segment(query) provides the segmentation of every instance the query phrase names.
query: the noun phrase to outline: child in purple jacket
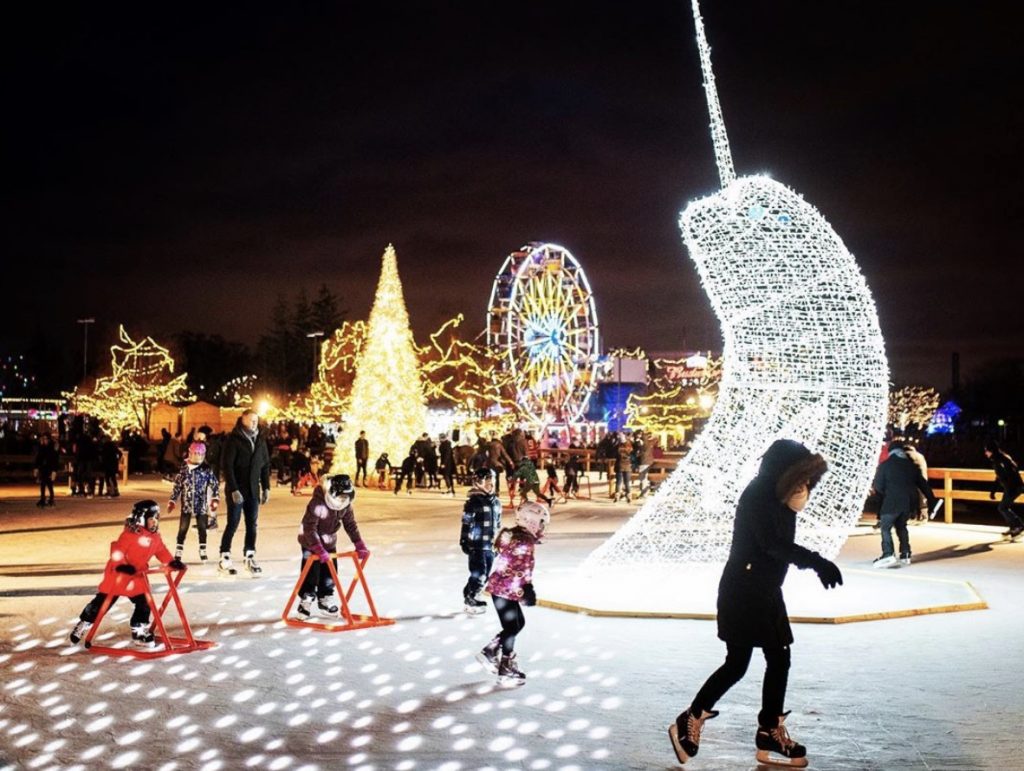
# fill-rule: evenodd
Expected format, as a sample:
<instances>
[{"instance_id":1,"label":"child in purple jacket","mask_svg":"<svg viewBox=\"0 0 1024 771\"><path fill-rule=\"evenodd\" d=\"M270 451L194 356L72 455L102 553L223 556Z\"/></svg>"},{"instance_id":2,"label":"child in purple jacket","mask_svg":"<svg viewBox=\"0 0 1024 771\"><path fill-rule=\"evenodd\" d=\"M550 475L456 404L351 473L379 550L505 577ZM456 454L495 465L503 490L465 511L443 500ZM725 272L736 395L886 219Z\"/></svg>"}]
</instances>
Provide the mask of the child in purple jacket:
<instances>
[{"instance_id":1,"label":"child in purple jacket","mask_svg":"<svg viewBox=\"0 0 1024 771\"><path fill-rule=\"evenodd\" d=\"M361 560L369 556L369 550L360 535L352 507L355 491L351 478L345 473L322 478L305 510L298 537L302 552L300 572L311 555L315 555L318 559L307 574L299 593L300 601L296 615L302 619L311 619L314 601L321 615L336 616L339 609L332 599L335 587L328 565L330 561L337 569L337 560L330 555L338 550L338 531L343 527Z\"/></svg>"},{"instance_id":2,"label":"child in purple jacket","mask_svg":"<svg viewBox=\"0 0 1024 771\"><path fill-rule=\"evenodd\" d=\"M496 673L500 684L523 684L526 676L518 667L514 650L515 638L526 625L521 604L531 606L536 604L536 595L532 584L535 545L541 542L550 515L547 507L537 502L524 502L515 511L516 527L501 530L495 542L496 556L487 586L503 629L477 654L477 659L490 671Z\"/></svg>"}]
</instances>

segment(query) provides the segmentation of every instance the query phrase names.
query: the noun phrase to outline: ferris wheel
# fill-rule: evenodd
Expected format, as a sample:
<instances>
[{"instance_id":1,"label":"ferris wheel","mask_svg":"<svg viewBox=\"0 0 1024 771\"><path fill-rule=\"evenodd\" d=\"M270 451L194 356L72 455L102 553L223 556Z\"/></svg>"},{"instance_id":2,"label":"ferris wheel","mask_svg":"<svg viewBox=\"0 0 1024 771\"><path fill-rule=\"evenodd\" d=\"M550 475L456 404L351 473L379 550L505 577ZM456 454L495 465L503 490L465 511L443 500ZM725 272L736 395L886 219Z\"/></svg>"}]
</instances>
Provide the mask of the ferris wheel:
<instances>
[{"instance_id":1,"label":"ferris wheel","mask_svg":"<svg viewBox=\"0 0 1024 771\"><path fill-rule=\"evenodd\" d=\"M595 385L599 342L598 323L592 290L581 266L568 250L555 244L531 242L507 257L493 284L488 308L487 343L501 355L504 366L513 376L521 409L536 422L572 422L582 415Z\"/></svg>"}]
</instances>

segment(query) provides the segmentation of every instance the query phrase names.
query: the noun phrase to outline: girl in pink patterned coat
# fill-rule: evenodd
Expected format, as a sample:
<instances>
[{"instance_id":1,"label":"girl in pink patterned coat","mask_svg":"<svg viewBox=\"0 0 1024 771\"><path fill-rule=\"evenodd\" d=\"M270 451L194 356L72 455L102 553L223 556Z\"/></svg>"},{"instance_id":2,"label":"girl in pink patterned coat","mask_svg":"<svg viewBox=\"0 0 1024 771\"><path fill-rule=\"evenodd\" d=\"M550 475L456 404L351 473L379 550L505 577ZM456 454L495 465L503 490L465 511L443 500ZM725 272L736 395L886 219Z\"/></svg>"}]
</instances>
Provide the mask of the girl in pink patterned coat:
<instances>
[{"instance_id":1,"label":"girl in pink patterned coat","mask_svg":"<svg viewBox=\"0 0 1024 771\"><path fill-rule=\"evenodd\" d=\"M487 587L503 628L476 657L490 671L497 674L500 684L522 684L526 676L518 667L514 650L515 638L526 625L521 605L536 605L536 596L532 582L534 563L534 546L541 541L550 516L547 507L537 502L525 502L515 511L516 527L501 530L495 542L496 555Z\"/></svg>"}]
</instances>

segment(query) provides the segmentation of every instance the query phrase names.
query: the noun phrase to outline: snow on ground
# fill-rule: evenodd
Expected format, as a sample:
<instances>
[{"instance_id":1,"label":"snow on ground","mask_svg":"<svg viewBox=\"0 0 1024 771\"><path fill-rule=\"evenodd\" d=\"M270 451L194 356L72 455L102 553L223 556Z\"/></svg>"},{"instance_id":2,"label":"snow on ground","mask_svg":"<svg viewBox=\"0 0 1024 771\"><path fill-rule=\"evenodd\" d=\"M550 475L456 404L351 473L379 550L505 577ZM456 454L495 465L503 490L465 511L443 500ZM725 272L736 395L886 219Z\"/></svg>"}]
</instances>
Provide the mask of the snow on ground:
<instances>
[{"instance_id":1,"label":"snow on ground","mask_svg":"<svg viewBox=\"0 0 1024 771\"><path fill-rule=\"evenodd\" d=\"M165 502L170 486L152 480L131 482L119 501L59 499L57 509L37 510L28 488L5 488L0 508L0 768L287 769L641 769L677 767L665 729L725 654L711 621L596 618L538 607L526 609L527 626L516 644L528 683L516 689L499 688L473 657L499 628L492 610L477 618L460 613L465 561L457 545L460 501L421 491L410 497L360 489L355 504L363 535L373 551L367 573L379 613L398 619L395 626L334 634L286 627L279 618L298 573L297 527L305 502L278 489L261 513L259 547L265 578L220 580L212 567L190 569L183 582L185 607L197 636L218 642L216 649L148 661L94 655L69 645L66 634L98 583L108 548L133 500L153 496ZM916 563L902 574L970 581L989 604L990 610L841 625L797 625L788 701L790 733L809 748L812 769L1020 769L1024 699L1019 677L1024 663L1024 544L1000 544L996 529L934 525L912 528ZM723 714L707 723L701 752L687 767L709 769L755 768L753 743L762 667L756 657L746 678L718 705ZM626 519L630 507L583 501L556 507L548 540L537 551L536 585L543 598L545 570L565 572ZM864 527L852 537L838 559L842 568L866 568L878 551L878 534ZM130 603L121 599L101 628L112 644L125 640ZM177 519L169 516L161 529L172 543ZM185 560L195 565L197 550L192 530ZM842 591L858 591L857 572L850 572Z\"/></svg>"}]
</instances>

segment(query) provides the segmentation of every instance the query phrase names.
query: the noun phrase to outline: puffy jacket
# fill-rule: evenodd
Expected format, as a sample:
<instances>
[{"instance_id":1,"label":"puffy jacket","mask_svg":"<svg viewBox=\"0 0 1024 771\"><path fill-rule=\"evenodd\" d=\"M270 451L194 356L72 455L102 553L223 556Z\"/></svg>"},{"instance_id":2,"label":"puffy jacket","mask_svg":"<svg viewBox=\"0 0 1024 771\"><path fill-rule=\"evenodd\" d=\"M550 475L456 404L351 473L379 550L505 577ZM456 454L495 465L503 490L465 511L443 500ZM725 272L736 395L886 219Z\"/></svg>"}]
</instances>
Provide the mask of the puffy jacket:
<instances>
[{"instance_id":1,"label":"puffy jacket","mask_svg":"<svg viewBox=\"0 0 1024 771\"><path fill-rule=\"evenodd\" d=\"M496 555L487 584L487 590L491 595L520 602L523 598L523 586L532 583L534 566L534 549L537 541L526 529L518 527L502 530L495 542Z\"/></svg>"},{"instance_id":2,"label":"puffy jacket","mask_svg":"<svg viewBox=\"0 0 1024 771\"><path fill-rule=\"evenodd\" d=\"M269 454L264 436L260 431L252 440L243 430L240 418L235 427L225 440L220 458L221 468L225 481L225 489L228 496L236 490L240 491L245 499L258 500L260 496L260 489L270 490Z\"/></svg>"},{"instance_id":3,"label":"puffy jacket","mask_svg":"<svg viewBox=\"0 0 1024 771\"><path fill-rule=\"evenodd\" d=\"M175 479L170 501L177 502L180 497L182 513L198 516L207 514L209 500L219 500L220 485L218 477L212 469L205 463L194 466L186 463L178 473Z\"/></svg>"},{"instance_id":4,"label":"puffy jacket","mask_svg":"<svg viewBox=\"0 0 1024 771\"><path fill-rule=\"evenodd\" d=\"M502 504L496 496L478 488L472 488L464 505L460 537L460 546L465 550L492 551L494 536L501 528Z\"/></svg>"},{"instance_id":5,"label":"puffy jacket","mask_svg":"<svg viewBox=\"0 0 1024 771\"><path fill-rule=\"evenodd\" d=\"M169 563L172 557L158 533L152 533L144 529L135 532L127 526L116 542L111 542L110 558L106 566L98 591L107 594L117 594L127 596L134 596L143 592L144 584L134 576L116 572L116 566L127 564L133 566L138 574L147 569L150 561L154 556L163 564Z\"/></svg>"},{"instance_id":6,"label":"puffy jacket","mask_svg":"<svg viewBox=\"0 0 1024 771\"><path fill-rule=\"evenodd\" d=\"M297 540L304 550L314 552L319 543L325 550L332 553L337 551L337 533L343 526L353 545L361 539L351 504L342 510L331 508L328 504L322 486L317 486L305 510Z\"/></svg>"},{"instance_id":7,"label":"puffy jacket","mask_svg":"<svg viewBox=\"0 0 1024 771\"><path fill-rule=\"evenodd\" d=\"M892 449L887 459L877 469L873 484L874 490L883 496L879 514L900 514L918 511L920 504L919 493L923 494L928 502L929 508L935 501L935 497L916 464L908 457L902 449Z\"/></svg>"}]
</instances>

